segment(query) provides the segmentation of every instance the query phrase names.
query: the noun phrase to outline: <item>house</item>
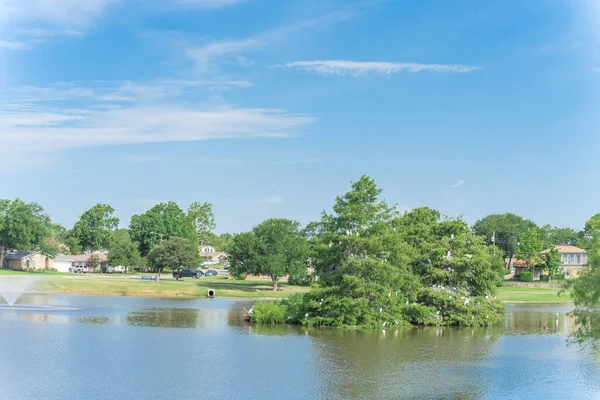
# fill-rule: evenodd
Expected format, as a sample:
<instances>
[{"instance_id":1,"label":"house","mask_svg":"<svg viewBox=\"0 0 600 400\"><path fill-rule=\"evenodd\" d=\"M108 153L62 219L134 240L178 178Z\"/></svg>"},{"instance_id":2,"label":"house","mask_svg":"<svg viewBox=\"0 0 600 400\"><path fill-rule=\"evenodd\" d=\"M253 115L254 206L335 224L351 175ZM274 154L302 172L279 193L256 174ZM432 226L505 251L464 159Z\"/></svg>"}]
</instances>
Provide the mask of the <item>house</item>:
<instances>
[{"instance_id":1,"label":"house","mask_svg":"<svg viewBox=\"0 0 600 400\"><path fill-rule=\"evenodd\" d=\"M70 269L72 266L73 261L75 256L70 255L58 254L54 259L53 261L54 267L58 272L70 272Z\"/></svg>"},{"instance_id":2,"label":"house","mask_svg":"<svg viewBox=\"0 0 600 400\"><path fill-rule=\"evenodd\" d=\"M561 269L564 274L566 279L576 278L582 270L587 269L588 259L586 251L580 248L567 244L560 244L562 245L555 246L561 255ZM541 252L546 254L551 249L547 249Z\"/></svg>"},{"instance_id":3,"label":"house","mask_svg":"<svg viewBox=\"0 0 600 400\"><path fill-rule=\"evenodd\" d=\"M203 261L214 262L220 264L224 264L228 258L228 254L224 252L209 251L201 251L200 254L201 258Z\"/></svg>"},{"instance_id":4,"label":"house","mask_svg":"<svg viewBox=\"0 0 600 400\"><path fill-rule=\"evenodd\" d=\"M38 252L32 251L18 251L7 255L5 258L5 265L2 267L15 270L40 269L49 269L54 268L53 263L53 259Z\"/></svg>"},{"instance_id":5,"label":"house","mask_svg":"<svg viewBox=\"0 0 600 400\"><path fill-rule=\"evenodd\" d=\"M204 245L200 247L200 252L210 253L214 253L215 251L214 247L213 247L209 245Z\"/></svg>"},{"instance_id":6,"label":"house","mask_svg":"<svg viewBox=\"0 0 600 400\"><path fill-rule=\"evenodd\" d=\"M76 255L72 256L72 265L73 267L89 265L88 264L89 259L93 256L97 256L100 260L100 264L98 268L93 271L90 268L90 272L106 272L110 269L108 261L108 252L93 252L93 253L81 255Z\"/></svg>"},{"instance_id":7,"label":"house","mask_svg":"<svg viewBox=\"0 0 600 400\"><path fill-rule=\"evenodd\" d=\"M577 247L567 244L563 244L555 246L561 256L561 270L565 275L565 279L569 279L576 278L581 271L587 268L588 259L586 251ZM504 278L511 278L515 275L518 275L522 272L529 271L525 261L517 259L514 255L508 264L511 273ZM541 275L547 274L547 271L543 271L539 268L535 268L533 275L533 280L540 280ZM551 249L545 249L540 254L548 253Z\"/></svg>"}]
</instances>

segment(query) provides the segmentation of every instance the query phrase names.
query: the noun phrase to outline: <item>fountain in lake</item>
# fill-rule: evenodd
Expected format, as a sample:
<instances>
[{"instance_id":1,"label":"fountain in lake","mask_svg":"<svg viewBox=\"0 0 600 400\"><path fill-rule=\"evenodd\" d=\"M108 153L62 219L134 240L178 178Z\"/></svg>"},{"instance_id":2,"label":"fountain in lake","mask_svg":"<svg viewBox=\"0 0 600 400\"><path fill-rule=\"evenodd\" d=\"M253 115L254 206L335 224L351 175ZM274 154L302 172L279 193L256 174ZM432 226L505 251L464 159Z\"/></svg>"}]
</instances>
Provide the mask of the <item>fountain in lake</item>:
<instances>
[{"instance_id":1,"label":"fountain in lake","mask_svg":"<svg viewBox=\"0 0 600 400\"><path fill-rule=\"evenodd\" d=\"M13 307L20 297L31 285L35 279L34 277L20 276L13 277L4 277L0 278L0 298L5 300L9 307Z\"/></svg>"},{"instance_id":2,"label":"fountain in lake","mask_svg":"<svg viewBox=\"0 0 600 400\"><path fill-rule=\"evenodd\" d=\"M23 311L64 311L77 310L76 308L45 305L17 304L18 301L22 294L35 282L37 278L32 276L5 276L0 278L0 310ZM1 300L5 300L6 304L1 304Z\"/></svg>"}]
</instances>

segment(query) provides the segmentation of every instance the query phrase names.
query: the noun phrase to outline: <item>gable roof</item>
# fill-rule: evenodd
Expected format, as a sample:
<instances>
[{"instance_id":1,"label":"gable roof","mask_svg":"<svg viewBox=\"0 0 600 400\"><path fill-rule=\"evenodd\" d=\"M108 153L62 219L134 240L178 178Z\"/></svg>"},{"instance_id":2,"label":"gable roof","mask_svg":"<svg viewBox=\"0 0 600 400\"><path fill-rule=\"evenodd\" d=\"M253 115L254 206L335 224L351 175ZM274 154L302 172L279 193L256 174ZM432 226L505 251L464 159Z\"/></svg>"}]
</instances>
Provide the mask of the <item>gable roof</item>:
<instances>
[{"instance_id":1,"label":"gable roof","mask_svg":"<svg viewBox=\"0 0 600 400\"><path fill-rule=\"evenodd\" d=\"M586 253L586 251L582 249L575 246L564 244L560 245L555 246L559 253ZM547 249L542 251L542 253L546 253L550 251L552 249Z\"/></svg>"},{"instance_id":2,"label":"gable roof","mask_svg":"<svg viewBox=\"0 0 600 400\"><path fill-rule=\"evenodd\" d=\"M30 256L37 254L39 252L33 251L18 251L7 255L6 258L7 259L23 259Z\"/></svg>"}]
</instances>

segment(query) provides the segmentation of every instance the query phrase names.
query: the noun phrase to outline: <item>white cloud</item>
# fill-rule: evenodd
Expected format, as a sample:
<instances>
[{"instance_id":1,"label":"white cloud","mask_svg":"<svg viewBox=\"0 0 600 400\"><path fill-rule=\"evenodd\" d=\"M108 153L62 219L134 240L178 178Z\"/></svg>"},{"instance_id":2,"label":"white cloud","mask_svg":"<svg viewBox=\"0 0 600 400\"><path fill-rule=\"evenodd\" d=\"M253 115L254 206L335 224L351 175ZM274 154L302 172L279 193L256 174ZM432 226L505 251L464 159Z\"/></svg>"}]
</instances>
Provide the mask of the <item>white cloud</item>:
<instances>
[{"instance_id":1,"label":"white cloud","mask_svg":"<svg viewBox=\"0 0 600 400\"><path fill-rule=\"evenodd\" d=\"M66 29L61 30L59 29L50 29L34 28L29 29L23 29L19 30L19 34L24 35L41 38L49 38L59 36L80 36L84 35L84 32L78 30Z\"/></svg>"},{"instance_id":2,"label":"white cloud","mask_svg":"<svg viewBox=\"0 0 600 400\"><path fill-rule=\"evenodd\" d=\"M457 188L462 186L466 183L465 182L464 180L459 180L459 181L451 185L450 184L450 188Z\"/></svg>"},{"instance_id":3,"label":"white cloud","mask_svg":"<svg viewBox=\"0 0 600 400\"><path fill-rule=\"evenodd\" d=\"M402 72L421 72L426 71L452 73L465 73L480 69L480 67L457 64L432 64L410 63L378 62L363 62L343 60L316 60L312 61L296 61L285 64L286 67L325 75L343 75L358 76L372 74L390 74Z\"/></svg>"},{"instance_id":4,"label":"white cloud","mask_svg":"<svg viewBox=\"0 0 600 400\"><path fill-rule=\"evenodd\" d=\"M257 199L259 202L267 204L282 204L286 203L285 199L279 196L268 196L266 197L262 197Z\"/></svg>"},{"instance_id":5,"label":"white cloud","mask_svg":"<svg viewBox=\"0 0 600 400\"><path fill-rule=\"evenodd\" d=\"M263 45L263 41L257 38L246 38L248 39L236 40L228 40L213 42L199 48L187 50L187 54L193 59L198 69L204 71L209 70L217 60L222 60L260 47Z\"/></svg>"},{"instance_id":6,"label":"white cloud","mask_svg":"<svg viewBox=\"0 0 600 400\"><path fill-rule=\"evenodd\" d=\"M229 6L247 1L248 0L181 0L181 4L184 5L196 6L206 8L219 8Z\"/></svg>"},{"instance_id":7,"label":"white cloud","mask_svg":"<svg viewBox=\"0 0 600 400\"><path fill-rule=\"evenodd\" d=\"M0 141L3 149L9 149L15 154L24 151L41 154L76 148L126 144L195 141L217 139L272 137L295 137L313 122L313 118L306 115L292 114L279 109L234 107L226 104L219 106L212 104L188 103L176 93L166 93L164 87L130 83L126 85L105 83L102 91L95 87L80 87L65 84L49 88L27 87L9 91L7 96L0 97ZM110 107L98 107L105 105L102 93L112 93L116 93ZM76 107L64 107L64 100L75 100L80 104ZM6 161L2 154L0 162Z\"/></svg>"},{"instance_id":8,"label":"white cloud","mask_svg":"<svg viewBox=\"0 0 600 400\"><path fill-rule=\"evenodd\" d=\"M10 50L26 50L30 49L31 46L28 44L20 41L10 40L0 40L0 49L3 48Z\"/></svg>"},{"instance_id":9,"label":"white cloud","mask_svg":"<svg viewBox=\"0 0 600 400\"><path fill-rule=\"evenodd\" d=\"M102 13L107 6L119 0L3 0L0 10L0 21L5 21L9 22L22 21L34 22L47 24L55 26L84 26L90 23Z\"/></svg>"}]
</instances>

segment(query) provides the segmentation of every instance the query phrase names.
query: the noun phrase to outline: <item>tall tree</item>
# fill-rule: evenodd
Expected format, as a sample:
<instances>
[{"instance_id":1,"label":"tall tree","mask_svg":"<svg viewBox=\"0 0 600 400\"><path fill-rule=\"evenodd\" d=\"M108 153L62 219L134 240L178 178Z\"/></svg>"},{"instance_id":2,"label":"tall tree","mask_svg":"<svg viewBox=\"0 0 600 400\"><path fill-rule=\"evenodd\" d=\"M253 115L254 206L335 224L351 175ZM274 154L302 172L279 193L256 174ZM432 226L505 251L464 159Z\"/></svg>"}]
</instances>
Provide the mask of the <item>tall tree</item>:
<instances>
[{"instance_id":1,"label":"tall tree","mask_svg":"<svg viewBox=\"0 0 600 400\"><path fill-rule=\"evenodd\" d=\"M298 274L307 267L308 249L308 243L301 233L299 223L288 219L272 218L254 227L251 233L235 236L230 251L230 270L234 273L250 273L256 275L267 275L272 279L273 290L277 290L277 280L283 276Z\"/></svg>"},{"instance_id":2,"label":"tall tree","mask_svg":"<svg viewBox=\"0 0 600 400\"><path fill-rule=\"evenodd\" d=\"M491 214L478 221L474 224L473 229L477 234L484 237L487 243L491 244L495 244L509 261L517 251L518 242L521 235L530 228L536 227L535 223L512 213L505 213L503 214Z\"/></svg>"},{"instance_id":3,"label":"tall tree","mask_svg":"<svg viewBox=\"0 0 600 400\"><path fill-rule=\"evenodd\" d=\"M124 229L121 229L114 232L111 238L109 249L108 260L111 266L123 266L128 269L142 266L143 262L139 252L137 243L131 241L128 230Z\"/></svg>"},{"instance_id":4,"label":"tall tree","mask_svg":"<svg viewBox=\"0 0 600 400\"><path fill-rule=\"evenodd\" d=\"M49 219L42 207L35 203L26 203L19 199L13 200L8 200L0 199L0 267L2 267L6 256L11 252L17 250L38 250L45 245L46 241L50 234L49 227Z\"/></svg>"},{"instance_id":5,"label":"tall tree","mask_svg":"<svg viewBox=\"0 0 600 400\"><path fill-rule=\"evenodd\" d=\"M174 237L181 237L186 239L197 247L197 237L193 223L177 203L171 201L167 203L161 203L155 206L143 214L132 216L129 228L130 235L132 240L139 243L140 254L144 257L148 255L151 250L162 241ZM199 260L199 253L197 256Z\"/></svg>"},{"instance_id":6,"label":"tall tree","mask_svg":"<svg viewBox=\"0 0 600 400\"><path fill-rule=\"evenodd\" d=\"M584 233L587 235L592 235L597 232L600 232L600 213L597 213L586 221L584 228Z\"/></svg>"},{"instance_id":7,"label":"tall tree","mask_svg":"<svg viewBox=\"0 0 600 400\"><path fill-rule=\"evenodd\" d=\"M83 213L75 224L72 233L78 240L79 243L84 250L91 251L97 250L103 248L107 248L113 231L117 229L119 223L119 219L113 216L114 210L110 205L104 204L97 204Z\"/></svg>"},{"instance_id":8,"label":"tall tree","mask_svg":"<svg viewBox=\"0 0 600 400\"><path fill-rule=\"evenodd\" d=\"M519 241L517 249L517 259L525 261L526 264L533 276L535 275L535 269L538 268L544 269L544 255L541 253L544 247L544 242L540 234L540 229L533 227L531 227L521 235Z\"/></svg>"},{"instance_id":9,"label":"tall tree","mask_svg":"<svg viewBox=\"0 0 600 400\"><path fill-rule=\"evenodd\" d=\"M552 247L550 250L545 253L544 258L544 268L548 271L549 277L549 281L553 280L552 279L552 275L559 273L562 259L561 255L556 247Z\"/></svg>"},{"instance_id":10,"label":"tall tree","mask_svg":"<svg viewBox=\"0 0 600 400\"><path fill-rule=\"evenodd\" d=\"M191 267L197 264L197 245L193 244L186 238L172 237L170 239L162 241L152 249L148 255L148 262L151 268L159 272L159 273L166 269L178 272L182 269Z\"/></svg>"},{"instance_id":11,"label":"tall tree","mask_svg":"<svg viewBox=\"0 0 600 400\"><path fill-rule=\"evenodd\" d=\"M571 228L565 228L553 227L549 225L545 225L540 228L540 233L544 242L544 248L550 248L557 245L568 243L574 246L578 246L583 234L582 232L577 232Z\"/></svg>"},{"instance_id":12,"label":"tall tree","mask_svg":"<svg viewBox=\"0 0 600 400\"><path fill-rule=\"evenodd\" d=\"M189 206L187 214L193 223L200 246L207 243L212 234L212 232L216 226L214 220L214 214L212 210L212 204L207 202L203 203L195 202Z\"/></svg>"}]
</instances>

